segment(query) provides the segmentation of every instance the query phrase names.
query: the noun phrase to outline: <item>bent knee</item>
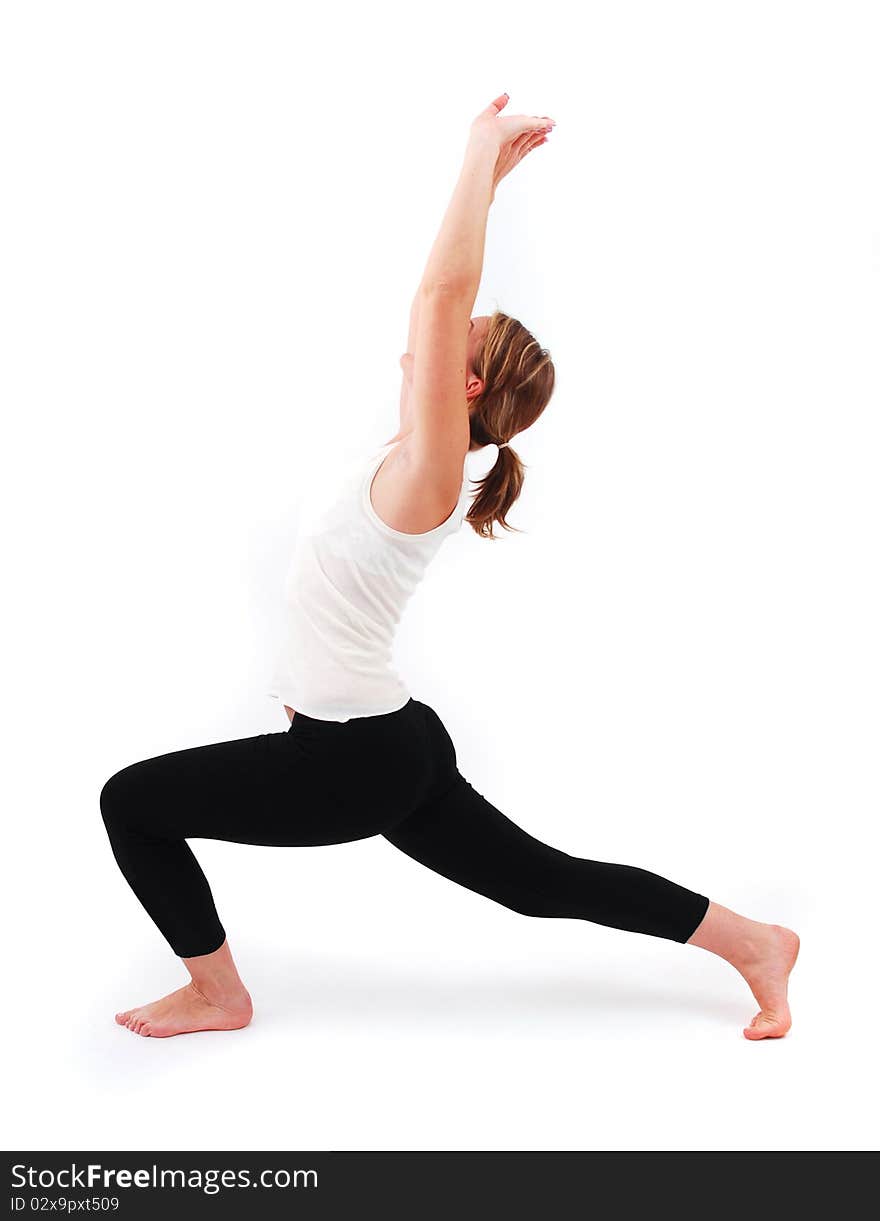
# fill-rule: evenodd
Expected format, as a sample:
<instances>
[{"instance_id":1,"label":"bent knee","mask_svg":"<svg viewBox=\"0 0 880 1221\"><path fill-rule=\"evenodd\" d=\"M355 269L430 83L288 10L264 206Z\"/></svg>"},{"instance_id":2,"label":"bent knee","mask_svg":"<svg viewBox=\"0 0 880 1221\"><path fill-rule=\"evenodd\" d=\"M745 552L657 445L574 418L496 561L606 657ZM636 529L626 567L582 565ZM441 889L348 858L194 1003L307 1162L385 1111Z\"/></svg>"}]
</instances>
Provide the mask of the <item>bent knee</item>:
<instances>
[{"instance_id":1,"label":"bent knee","mask_svg":"<svg viewBox=\"0 0 880 1221\"><path fill-rule=\"evenodd\" d=\"M108 829L125 826L131 821L139 805L138 798L139 785L136 772L137 764L132 764L122 769L110 777L102 787L99 798L99 804L103 820Z\"/></svg>"}]
</instances>

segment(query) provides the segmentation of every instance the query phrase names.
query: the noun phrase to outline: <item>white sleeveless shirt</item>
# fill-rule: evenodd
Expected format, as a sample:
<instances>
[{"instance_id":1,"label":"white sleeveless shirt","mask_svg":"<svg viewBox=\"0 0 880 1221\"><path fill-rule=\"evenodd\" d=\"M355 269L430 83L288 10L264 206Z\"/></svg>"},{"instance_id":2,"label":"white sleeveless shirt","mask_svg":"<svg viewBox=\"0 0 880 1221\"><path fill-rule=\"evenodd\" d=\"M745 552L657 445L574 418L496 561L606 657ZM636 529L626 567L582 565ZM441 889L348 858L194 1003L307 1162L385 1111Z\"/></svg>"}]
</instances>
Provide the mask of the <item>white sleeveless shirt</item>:
<instances>
[{"instance_id":1,"label":"white sleeveless shirt","mask_svg":"<svg viewBox=\"0 0 880 1221\"><path fill-rule=\"evenodd\" d=\"M350 468L332 494L313 497L304 506L293 556L284 586L285 621L269 694L296 711L321 720L340 721L397 711L411 696L392 666L392 643L403 609L445 538L460 530L469 504L471 483L465 471L457 506L444 522L426 533L408 534L389 527L377 514L371 502L371 484L380 464L397 442L391 442L375 454L365 466L362 459Z\"/></svg>"}]
</instances>

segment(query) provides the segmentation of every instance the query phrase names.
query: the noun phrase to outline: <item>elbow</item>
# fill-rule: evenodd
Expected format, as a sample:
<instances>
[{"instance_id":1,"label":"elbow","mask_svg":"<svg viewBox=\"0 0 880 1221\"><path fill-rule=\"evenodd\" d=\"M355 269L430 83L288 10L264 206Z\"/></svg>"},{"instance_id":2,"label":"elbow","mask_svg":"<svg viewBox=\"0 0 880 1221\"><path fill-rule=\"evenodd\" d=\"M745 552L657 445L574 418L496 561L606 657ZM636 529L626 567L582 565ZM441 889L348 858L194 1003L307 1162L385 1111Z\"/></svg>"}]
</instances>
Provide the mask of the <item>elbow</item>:
<instances>
[{"instance_id":1,"label":"elbow","mask_svg":"<svg viewBox=\"0 0 880 1221\"><path fill-rule=\"evenodd\" d=\"M419 297L436 297L458 299L475 298L478 286L474 284L470 278L447 276L449 277L423 279L419 289Z\"/></svg>"}]
</instances>

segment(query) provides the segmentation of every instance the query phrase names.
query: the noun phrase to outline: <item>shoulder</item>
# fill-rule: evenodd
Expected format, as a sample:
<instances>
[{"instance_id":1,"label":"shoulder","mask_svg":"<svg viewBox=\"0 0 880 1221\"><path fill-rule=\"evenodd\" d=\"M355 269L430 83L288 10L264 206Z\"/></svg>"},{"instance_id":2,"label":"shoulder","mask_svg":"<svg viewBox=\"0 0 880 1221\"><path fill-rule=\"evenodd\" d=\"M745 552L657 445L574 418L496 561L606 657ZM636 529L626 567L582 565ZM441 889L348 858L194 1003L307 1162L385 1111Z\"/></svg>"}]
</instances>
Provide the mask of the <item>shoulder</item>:
<instances>
[{"instance_id":1,"label":"shoulder","mask_svg":"<svg viewBox=\"0 0 880 1221\"><path fill-rule=\"evenodd\" d=\"M394 472L400 480L417 485L427 494L446 499L451 495L457 495L461 487L470 440L469 436L445 437L440 440L430 440L424 437L415 429L396 444L389 450L383 466Z\"/></svg>"},{"instance_id":2,"label":"shoulder","mask_svg":"<svg viewBox=\"0 0 880 1221\"><path fill-rule=\"evenodd\" d=\"M381 459L368 491L374 509L385 522L394 529L407 533L421 533L433 529L453 512L461 494L465 471L466 448L432 455L414 434L410 434L388 450Z\"/></svg>"}]
</instances>

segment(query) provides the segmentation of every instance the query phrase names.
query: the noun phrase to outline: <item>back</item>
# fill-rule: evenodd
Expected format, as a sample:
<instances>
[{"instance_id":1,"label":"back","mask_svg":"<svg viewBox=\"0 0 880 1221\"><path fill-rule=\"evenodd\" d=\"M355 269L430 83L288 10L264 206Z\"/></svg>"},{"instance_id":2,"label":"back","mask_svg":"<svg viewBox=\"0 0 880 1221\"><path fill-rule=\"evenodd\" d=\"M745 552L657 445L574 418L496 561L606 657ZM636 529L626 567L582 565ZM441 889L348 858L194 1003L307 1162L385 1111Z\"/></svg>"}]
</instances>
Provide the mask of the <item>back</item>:
<instances>
[{"instance_id":1,"label":"back","mask_svg":"<svg viewBox=\"0 0 880 1221\"><path fill-rule=\"evenodd\" d=\"M317 719L341 721L395 711L403 707L411 695L391 665L394 634L405 606L445 538L460 531L471 495L470 480L463 469L460 497L451 515L434 529L420 534L407 534L390 527L376 514L369 493L376 471L396 441L349 467L330 491L311 497L305 505L284 592L285 616L282 641L269 694L295 710Z\"/></svg>"}]
</instances>

